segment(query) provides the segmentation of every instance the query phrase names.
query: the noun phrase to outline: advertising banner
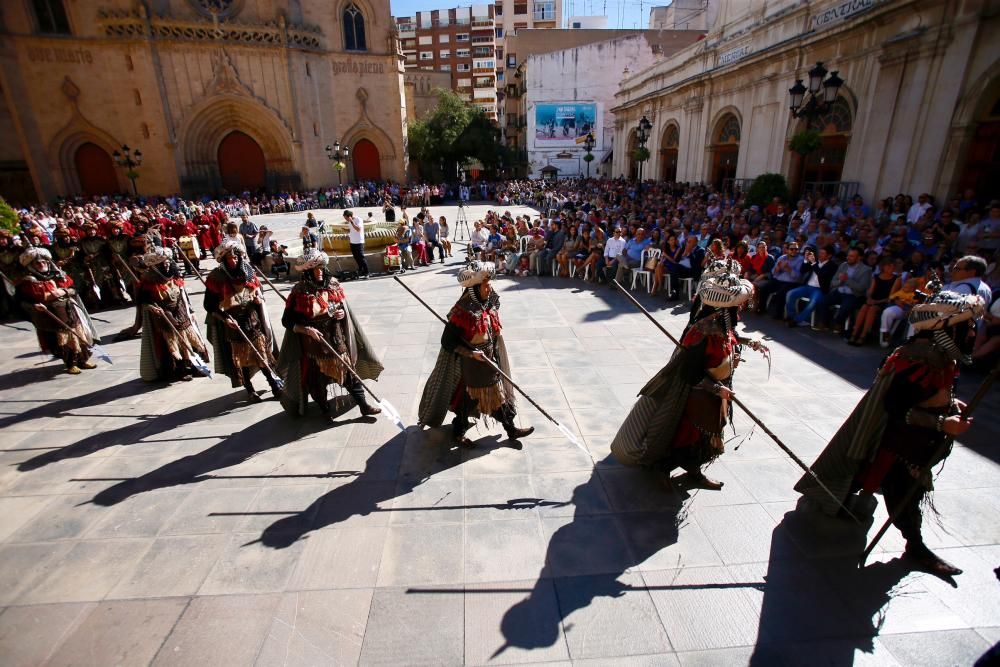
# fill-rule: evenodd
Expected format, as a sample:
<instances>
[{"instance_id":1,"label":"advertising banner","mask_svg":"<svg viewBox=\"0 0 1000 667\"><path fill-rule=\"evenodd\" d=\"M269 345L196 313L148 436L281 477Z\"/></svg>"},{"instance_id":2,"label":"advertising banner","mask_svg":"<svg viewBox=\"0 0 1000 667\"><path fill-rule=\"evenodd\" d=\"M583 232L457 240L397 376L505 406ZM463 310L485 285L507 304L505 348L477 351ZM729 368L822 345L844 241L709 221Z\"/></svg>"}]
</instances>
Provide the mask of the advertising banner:
<instances>
[{"instance_id":1,"label":"advertising banner","mask_svg":"<svg viewBox=\"0 0 1000 667\"><path fill-rule=\"evenodd\" d=\"M577 147L589 132L594 132L595 139L598 143L594 150L600 149L600 132L594 127L598 116L598 105L593 102L570 102L568 103L536 103L534 111L534 147L543 148Z\"/></svg>"}]
</instances>

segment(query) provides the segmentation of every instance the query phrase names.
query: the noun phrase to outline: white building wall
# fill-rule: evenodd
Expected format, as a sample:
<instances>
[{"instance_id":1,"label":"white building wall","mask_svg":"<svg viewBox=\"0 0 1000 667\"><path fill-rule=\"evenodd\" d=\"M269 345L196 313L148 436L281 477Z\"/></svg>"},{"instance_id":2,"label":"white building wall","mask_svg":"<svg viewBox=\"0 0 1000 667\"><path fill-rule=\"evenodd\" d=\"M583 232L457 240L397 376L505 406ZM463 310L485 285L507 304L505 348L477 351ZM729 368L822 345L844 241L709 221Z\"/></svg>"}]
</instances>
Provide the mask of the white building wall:
<instances>
[{"instance_id":1,"label":"white building wall","mask_svg":"<svg viewBox=\"0 0 1000 667\"><path fill-rule=\"evenodd\" d=\"M529 57L525 67L527 86L525 97L525 106L527 117L527 146L530 176L535 179L541 176L541 169L550 164L560 168L560 178L586 174L587 169L582 157L586 152L582 144L571 147L543 148L536 146L536 104L544 103L596 102L599 115L594 134L597 143L593 152L595 159L591 164L590 174L596 176L599 163L615 144L614 116L611 112L622 73L626 66L632 71L645 69L655 64L656 58L645 36L640 34ZM571 158L557 156L566 153L574 154Z\"/></svg>"}]
</instances>

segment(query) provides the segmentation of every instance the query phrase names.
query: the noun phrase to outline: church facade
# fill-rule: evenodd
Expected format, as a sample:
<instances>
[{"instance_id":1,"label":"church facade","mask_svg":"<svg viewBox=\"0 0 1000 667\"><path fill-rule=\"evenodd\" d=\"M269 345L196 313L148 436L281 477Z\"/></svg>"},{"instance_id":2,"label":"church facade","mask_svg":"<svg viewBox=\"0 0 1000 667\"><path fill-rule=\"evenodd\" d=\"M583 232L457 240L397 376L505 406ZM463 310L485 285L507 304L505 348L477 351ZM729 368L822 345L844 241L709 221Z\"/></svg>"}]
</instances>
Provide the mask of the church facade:
<instances>
[{"instance_id":1,"label":"church facade","mask_svg":"<svg viewBox=\"0 0 1000 667\"><path fill-rule=\"evenodd\" d=\"M73 0L14 0L0 4L0 86L0 193L18 204L68 195L98 195L131 190L133 181L139 194L156 195L180 192L190 194L314 188L338 184L338 176L324 148L338 141L350 150L342 181L406 179L406 109L402 61L387 0ZM124 146L142 150L142 165L131 169L117 164L113 154Z\"/></svg>"}]
</instances>

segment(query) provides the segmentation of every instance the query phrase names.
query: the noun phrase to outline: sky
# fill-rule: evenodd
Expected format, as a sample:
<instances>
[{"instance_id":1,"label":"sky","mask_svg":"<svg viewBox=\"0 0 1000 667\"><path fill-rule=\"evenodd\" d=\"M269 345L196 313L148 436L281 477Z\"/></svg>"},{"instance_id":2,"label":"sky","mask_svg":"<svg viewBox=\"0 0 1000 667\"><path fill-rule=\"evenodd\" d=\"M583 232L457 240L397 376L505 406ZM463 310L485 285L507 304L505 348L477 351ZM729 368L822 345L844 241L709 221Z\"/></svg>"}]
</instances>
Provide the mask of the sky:
<instances>
[{"instance_id":1,"label":"sky","mask_svg":"<svg viewBox=\"0 0 1000 667\"><path fill-rule=\"evenodd\" d=\"M563 0L563 17L576 16L607 15L609 28L646 28L648 24L649 10L652 5L668 5L670 0L660 0L656 2L645 0ZM390 0L393 16L413 16L419 11L466 6L480 3L447 2L447 0Z\"/></svg>"}]
</instances>

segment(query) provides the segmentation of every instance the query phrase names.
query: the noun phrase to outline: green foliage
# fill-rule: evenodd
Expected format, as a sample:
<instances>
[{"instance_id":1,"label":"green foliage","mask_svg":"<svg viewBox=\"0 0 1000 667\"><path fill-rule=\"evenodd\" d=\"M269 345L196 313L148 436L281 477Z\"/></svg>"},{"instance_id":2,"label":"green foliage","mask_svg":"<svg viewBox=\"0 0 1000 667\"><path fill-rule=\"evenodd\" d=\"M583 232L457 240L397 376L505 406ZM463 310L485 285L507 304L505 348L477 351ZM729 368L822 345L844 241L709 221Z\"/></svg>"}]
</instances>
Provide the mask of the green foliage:
<instances>
[{"instance_id":1,"label":"green foliage","mask_svg":"<svg viewBox=\"0 0 1000 667\"><path fill-rule=\"evenodd\" d=\"M814 129L806 129L794 135L790 142L790 149L804 157L821 147L822 143L820 132Z\"/></svg>"},{"instance_id":2,"label":"green foliage","mask_svg":"<svg viewBox=\"0 0 1000 667\"><path fill-rule=\"evenodd\" d=\"M592 153L588 153L583 156L583 160L588 163L594 161L595 157Z\"/></svg>"},{"instance_id":3,"label":"green foliage","mask_svg":"<svg viewBox=\"0 0 1000 667\"><path fill-rule=\"evenodd\" d=\"M0 196L0 228L4 229L13 233L20 233L19 217L16 211Z\"/></svg>"},{"instance_id":4,"label":"green foliage","mask_svg":"<svg viewBox=\"0 0 1000 667\"><path fill-rule=\"evenodd\" d=\"M756 177L746 195L747 203L754 204L763 207L771 203L774 197L778 197L783 201L787 201L789 197L789 190L784 175L773 173L765 173Z\"/></svg>"},{"instance_id":5,"label":"green foliage","mask_svg":"<svg viewBox=\"0 0 1000 667\"><path fill-rule=\"evenodd\" d=\"M512 165L514 160L509 150L500 141L500 131L493 122L481 111L467 104L453 91L439 90L437 107L423 118L412 123L408 129L408 151L410 156L420 164L422 173L426 176L442 174L454 178L458 166L477 161L483 165L487 172L494 172L501 164Z\"/></svg>"},{"instance_id":6,"label":"green foliage","mask_svg":"<svg viewBox=\"0 0 1000 667\"><path fill-rule=\"evenodd\" d=\"M650 151L644 145L639 147L635 148L632 154L633 159L637 162L643 162L649 159L650 155Z\"/></svg>"}]
</instances>

